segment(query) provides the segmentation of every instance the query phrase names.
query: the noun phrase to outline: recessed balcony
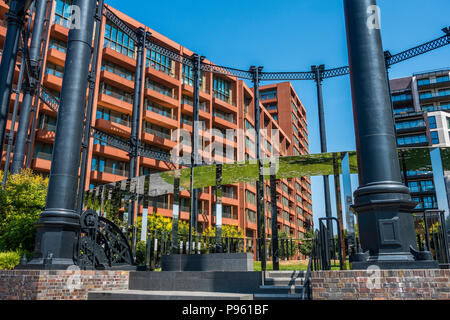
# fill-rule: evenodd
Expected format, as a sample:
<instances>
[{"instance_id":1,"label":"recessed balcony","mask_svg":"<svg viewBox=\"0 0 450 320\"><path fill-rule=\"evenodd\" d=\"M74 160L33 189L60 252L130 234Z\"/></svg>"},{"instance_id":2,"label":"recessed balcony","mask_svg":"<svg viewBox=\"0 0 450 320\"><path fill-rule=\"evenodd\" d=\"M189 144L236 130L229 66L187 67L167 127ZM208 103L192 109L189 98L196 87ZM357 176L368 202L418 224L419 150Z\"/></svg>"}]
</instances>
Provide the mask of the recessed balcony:
<instances>
[{"instance_id":1,"label":"recessed balcony","mask_svg":"<svg viewBox=\"0 0 450 320\"><path fill-rule=\"evenodd\" d=\"M106 70L103 70L100 75L101 75L101 79L103 79L105 83L111 84L113 86L126 91L133 90L134 90L135 85L134 81L129 80L114 73Z\"/></svg>"}]
</instances>

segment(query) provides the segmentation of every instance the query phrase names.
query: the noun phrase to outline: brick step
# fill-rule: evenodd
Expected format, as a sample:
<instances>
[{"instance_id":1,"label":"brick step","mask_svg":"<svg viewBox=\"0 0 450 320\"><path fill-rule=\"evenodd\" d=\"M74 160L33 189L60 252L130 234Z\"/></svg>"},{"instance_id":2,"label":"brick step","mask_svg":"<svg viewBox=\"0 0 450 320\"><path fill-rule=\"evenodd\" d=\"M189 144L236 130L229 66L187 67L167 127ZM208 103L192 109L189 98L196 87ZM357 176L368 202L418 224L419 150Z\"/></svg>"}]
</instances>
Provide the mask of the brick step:
<instances>
[{"instance_id":1,"label":"brick step","mask_svg":"<svg viewBox=\"0 0 450 320\"><path fill-rule=\"evenodd\" d=\"M266 278L265 281L265 285L285 286L292 286L290 285L297 286L302 286L304 283L304 278L283 278L279 277L281 278Z\"/></svg>"},{"instance_id":2,"label":"brick step","mask_svg":"<svg viewBox=\"0 0 450 320\"><path fill-rule=\"evenodd\" d=\"M206 292L184 291L158 291L136 290L114 290L112 291L93 291L88 293L88 300L253 300L253 295L251 294L228 293L216 292Z\"/></svg>"}]
</instances>

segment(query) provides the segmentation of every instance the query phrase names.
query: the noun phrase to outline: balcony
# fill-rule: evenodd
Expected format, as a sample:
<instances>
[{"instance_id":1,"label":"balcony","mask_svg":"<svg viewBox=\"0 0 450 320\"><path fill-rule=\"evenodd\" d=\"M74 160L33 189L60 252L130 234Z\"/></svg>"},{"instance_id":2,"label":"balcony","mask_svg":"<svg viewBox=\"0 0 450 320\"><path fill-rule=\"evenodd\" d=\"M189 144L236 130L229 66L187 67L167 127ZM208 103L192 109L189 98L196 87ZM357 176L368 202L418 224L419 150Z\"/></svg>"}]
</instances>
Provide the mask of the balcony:
<instances>
[{"instance_id":1,"label":"balcony","mask_svg":"<svg viewBox=\"0 0 450 320\"><path fill-rule=\"evenodd\" d=\"M96 154L103 156L107 156L109 158L124 161L129 161L129 159L128 152L109 146L108 145L94 144L93 147L93 153Z\"/></svg>"},{"instance_id":2,"label":"balcony","mask_svg":"<svg viewBox=\"0 0 450 320\"><path fill-rule=\"evenodd\" d=\"M36 133L36 140L41 141L48 142L46 143L50 142L54 143L55 139L55 131L51 131L44 129L38 129Z\"/></svg>"},{"instance_id":3,"label":"balcony","mask_svg":"<svg viewBox=\"0 0 450 320\"><path fill-rule=\"evenodd\" d=\"M177 142L170 139L170 136L162 132L155 130L147 128L144 128L142 134L142 139L144 142L156 145L160 147L170 148L171 149L177 145Z\"/></svg>"},{"instance_id":4,"label":"balcony","mask_svg":"<svg viewBox=\"0 0 450 320\"><path fill-rule=\"evenodd\" d=\"M220 99L216 97L213 98L213 103L214 107L223 111L230 113L234 113L237 111L237 107L231 104L231 101L227 102Z\"/></svg>"},{"instance_id":5,"label":"balcony","mask_svg":"<svg viewBox=\"0 0 450 320\"><path fill-rule=\"evenodd\" d=\"M448 89L444 91L439 93L435 93L435 92L428 94L421 94L420 97L421 104L425 104L437 102L446 101L450 98L450 89Z\"/></svg>"},{"instance_id":6,"label":"balcony","mask_svg":"<svg viewBox=\"0 0 450 320\"><path fill-rule=\"evenodd\" d=\"M31 166L34 170L46 172L50 172L51 164L51 153L50 155L45 157L46 159L40 157L43 155L40 155L32 160L32 162Z\"/></svg>"},{"instance_id":7,"label":"balcony","mask_svg":"<svg viewBox=\"0 0 450 320\"><path fill-rule=\"evenodd\" d=\"M69 29L62 25L58 23L53 22L53 24L51 27L51 35L55 37L55 38L59 38L61 40L67 41L69 32Z\"/></svg>"},{"instance_id":8,"label":"balcony","mask_svg":"<svg viewBox=\"0 0 450 320\"><path fill-rule=\"evenodd\" d=\"M104 183L110 183L127 179L129 175L123 175L115 174L108 172L91 171L91 181L98 181ZM104 170L107 170L106 166ZM108 170L110 169L109 167Z\"/></svg>"},{"instance_id":9,"label":"balcony","mask_svg":"<svg viewBox=\"0 0 450 320\"><path fill-rule=\"evenodd\" d=\"M125 91L135 90L134 89L135 84L134 82L112 72L105 70L103 70L100 75L101 75L101 79L103 79L106 83L110 84L115 87L119 88Z\"/></svg>"},{"instance_id":10,"label":"balcony","mask_svg":"<svg viewBox=\"0 0 450 320\"><path fill-rule=\"evenodd\" d=\"M237 126L234 122L234 120L231 120L229 117L227 118L216 115L213 115L213 127L217 126L218 127L224 129L236 129L237 127Z\"/></svg>"},{"instance_id":11,"label":"balcony","mask_svg":"<svg viewBox=\"0 0 450 320\"><path fill-rule=\"evenodd\" d=\"M193 96L193 87L185 83L182 84L182 89L183 93L187 93L189 96ZM199 90L199 94L200 98L206 100L210 100L211 98L211 94L210 96L209 92L202 90Z\"/></svg>"},{"instance_id":12,"label":"balcony","mask_svg":"<svg viewBox=\"0 0 450 320\"><path fill-rule=\"evenodd\" d=\"M97 119L95 123L95 127L100 130L105 131L111 134L122 137L123 138L129 138L131 135L131 128L126 126L102 119Z\"/></svg>"},{"instance_id":13,"label":"balcony","mask_svg":"<svg viewBox=\"0 0 450 320\"><path fill-rule=\"evenodd\" d=\"M50 48L47 53L47 60L57 65L64 66L66 57L66 53L63 52L54 48Z\"/></svg>"},{"instance_id":14,"label":"balcony","mask_svg":"<svg viewBox=\"0 0 450 320\"><path fill-rule=\"evenodd\" d=\"M98 103L101 105L114 110L120 112L128 114L132 114L133 104L133 100L129 98L114 93L108 94L101 92L100 93L98 99Z\"/></svg>"},{"instance_id":15,"label":"balcony","mask_svg":"<svg viewBox=\"0 0 450 320\"><path fill-rule=\"evenodd\" d=\"M207 102L201 102L199 105L199 118L206 119L204 120L209 120L210 118L209 108ZM183 99L183 103L181 105L181 112L192 117L193 115L193 106L188 101L184 100Z\"/></svg>"},{"instance_id":16,"label":"balcony","mask_svg":"<svg viewBox=\"0 0 450 320\"><path fill-rule=\"evenodd\" d=\"M131 70L135 70L136 68L136 60L116 51L108 47L104 47L103 50L103 54L102 58L112 62L115 64Z\"/></svg>"},{"instance_id":17,"label":"balcony","mask_svg":"<svg viewBox=\"0 0 450 320\"><path fill-rule=\"evenodd\" d=\"M178 87L180 83L180 81L179 80L175 78L175 73L169 75L166 73L155 69L151 67L147 67L146 70L146 74L150 76L150 78L154 78L157 79L162 82L166 85L173 87Z\"/></svg>"},{"instance_id":18,"label":"balcony","mask_svg":"<svg viewBox=\"0 0 450 320\"><path fill-rule=\"evenodd\" d=\"M150 167L166 170L171 170L175 168L169 167L169 166L166 162L141 156L140 159L140 163L145 166Z\"/></svg>"},{"instance_id":19,"label":"balcony","mask_svg":"<svg viewBox=\"0 0 450 320\"><path fill-rule=\"evenodd\" d=\"M145 94L146 96L154 99L157 103L169 108L179 107L179 102L177 97L174 95L169 96L154 90L151 88L146 88L145 90Z\"/></svg>"},{"instance_id":20,"label":"balcony","mask_svg":"<svg viewBox=\"0 0 450 320\"><path fill-rule=\"evenodd\" d=\"M62 81L63 79L54 75L47 73L46 73L44 77L44 83L47 88L58 91L61 89L62 85Z\"/></svg>"}]
</instances>

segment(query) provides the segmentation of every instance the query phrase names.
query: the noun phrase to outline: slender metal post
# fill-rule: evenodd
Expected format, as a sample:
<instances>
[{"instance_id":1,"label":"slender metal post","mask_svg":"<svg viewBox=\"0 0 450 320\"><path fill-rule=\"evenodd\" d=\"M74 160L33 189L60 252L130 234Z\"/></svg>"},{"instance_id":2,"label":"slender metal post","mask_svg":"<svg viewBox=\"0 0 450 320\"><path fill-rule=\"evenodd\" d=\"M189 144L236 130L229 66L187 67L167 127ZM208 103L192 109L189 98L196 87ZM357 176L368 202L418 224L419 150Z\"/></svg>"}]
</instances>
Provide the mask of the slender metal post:
<instances>
[{"instance_id":1,"label":"slender metal post","mask_svg":"<svg viewBox=\"0 0 450 320\"><path fill-rule=\"evenodd\" d=\"M172 254L177 254L178 252L178 229L180 209L180 172L179 170L175 170L174 183L174 193L173 208L172 231Z\"/></svg>"},{"instance_id":2,"label":"slender metal post","mask_svg":"<svg viewBox=\"0 0 450 320\"><path fill-rule=\"evenodd\" d=\"M33 115L32 119L32 123L29 136L26 142L28 147L27 146L26 168L31 168L32 154L33 144L34 146L35 132L38 112L38 105L40 101L39 96L40 98L42 84L42 80L44 72L44 56L43 53L38 62L39 67L37 84L36 89L36 95L31 112ZM40 41L44 43L43 46L43 50L47 50L47 45L51 28L50 27L50 19L52 12L52 8L53 0L47 0L48 6L47 15L45 20L47 28L46 29L46 35ZM34 62L31 62L31 65L34 65Z\"/></svg>"},{"instance_id":3,"label":"slender metal post","mask_svg":"<svg viewBox=\"0 0 450 320\"><path fill-rule=\"evenodd\" d=\"M99 60L100 40L100 36L103 18L104 0L98 0L97 8L95 16L95 20L94 47L93 51L91 69L88 80L89 82L89 86L88 101L86 111L86 116L84 128L82 147L83 147L79 183L78 188L77 211L81 215L84 206L83 201L84 192L87 178L87 171L89 148L91 133L91 127L93 107L94 103L96 80L98 60Z\"/></svg>"},{"instance_id":4,"label":"slender metal post","mask_svg":"<svg viewBox=\"0 0 450 320\"><path fill-rule=\"evenodd\" d=\"M20 0L10 0L10 8L7 14L6 13L7 26L6 36L4 42L0 66L0 149L2 149L4 144L6 127L10 103L11 96L10 96L12 88L17 57L18 48L20 35L24 24L28 1Z\"/></svg>"},{"instance_id":5,"label":"slender metal post","mask_svg":"<svg viewBox=\"0 0 450 320\"><path fill-rule=\"evenodd\" d=\"M19 173L23 166L24 162L26 147L29 126L30 124L30 113L34 95L36 91L36 87L39 80L39 62L41 51L41 43L46 15L47 4L47 0L36 0L35 3L36 11L34 19L33 30L30 45L29 57L30 67L30 72L28 80L24 83L24 92L23 101L21 107L20 116L11 169L11 174Z\"/></svg>"},{"instance_id":6,"label":"slender metal post","mask_svg":"<svg viewBox=\"0 0 450 320\"><path fill-rule=\"evenodd\" d=\"M8 176L12 147L14 139L15 127L18 110L20 95L22 88L22 82L24 77L26 61L27 57L27 47L29 35L31 28L31 23L32 19L30 18L28 21L27 29L23 37L23 47L19 50L22 52L21 63L17 85L17 89L12 91L16 94L11 122L11 128L8 135L7 134L8 140L7 151L6 156L2 184L5 189ZM32 16L32 12L34 9L34 4L32 4L32 8L30 10L30 17ZM16 146L17 144L17 137L16 139Z\"/></svg>"},{"instance_id":7,"label":"slender metal post","mask_svg":"<svg viewBox=\"0 0 450 320\"><path fill-rule=\"evenodd\" d=\"M64 269L74 265L77 254L77 237L80 229L79 216L76 211L76 195L78 183L78 176L83 125L83 120L86 103L86 92L88 79L96 0L74 0L73 4L79 7L77 18L79 28L71 28L69 32L67 55L63 79L60 103L48 190L46 209L41 213L37 228L34 258L28 263L27 268Z\"/></svg>"},{"instance_id":8,"label":"slender metal post","mask_svg":"<svg viewBox=\"0 0 450 320\"><path fill-rule=\"evenodd\" d=\"M216 204L215 202L216 209L216 217L215 221L216 229L215 237L216 247L216 253L222 253L223 249L222 238L222 164L216 164L216 186L215 190L216 194Z\"/></svg>"},{"instance_id":9,"label":"slender metal post","mask_svg":"<svg viewBox=\"0 0 450 320\"><path fill-rule=\"evenodd\" d=\"M343 183L343 188L345 203L345 213L347 225L349 254L356 252L356 237L354 219L353 213L350 208L353 201L352 196L351 179L350 175L349 156L348 152L346 152L341 162L342 177Z\"/></svg>"},{"instance_id":10,"label":"slender metal post","mask_svg":"<svg viewBox=\"0 0 450 320\"><path fill-rule=\"evenodd\" d=\"M141 106L142 88L142 84L144 80L144 71L143 67L144 63L144 49L146 44L147 32L142 28L137 28L137 35L138 39L137 46L137 54L135 84L132 118L131 135L130 145L131 143L130 162L130 178L135 178L137 175L138 161L140 141L139 137L140 123L140 116L142 105ZM135 218L136 202L132 201L130 204L130 212L129 210L130 218L130 224L134 230ZM133 230L132 235L132 243L134 243L136 238L135 232Z\"/></svg>"},{"instance_id":11,"label":"slender metal post","mask_svg":"<svg viewBox=\"0 0 450 320\"><path fill-rule=\"evenodd\" d=\"M437 268L437 263L432 260L428 252L419 252L416 244L412 210L417 204L411 200L410 191L402 182L396 146L396 139L386 72L386 67L378 21L378 10L376 0L344 0L351 82L359 173L359 188L354 192L355 200L353 207L357 213L361 245L368 253L358 261L353 262L352 267L356 269L364 269L373 264L385 269L412 268Z\"/></svg>"},{"instance_id":12,"label":"slender metal post","mask_svg":"<svg viewBox=\"0 0 450 320\"><path fill-rule=\"evenodd\" d=\"M271 203L272 235L272 254L273 270L279 270L279 252L278 235L277 216L278 210L277 210L276 187L276 176L273 163L271 163L270 182L270 199Z\"/></svg>"},{"instance_id":13,"label":"slender metal post","mask_svg":"<svg viewBox=\"0 0 450 320\"><path fill-rule=\"evenodd\" d=\"M253 66L249 69L253 76L252 80L254 87L254 105L256 142L256 159L258 163L259 173L259 178L256 182L257 200L257 224L258 242L259 256L261 260L261 270L266 272L266 247L265 238L266 240L265 231L265 208L264 185L264 171L263 162L261 161L262 155L262 151L260 137L260 103L259 90L260 74L262 71L263 67L257 67Z\"/></svg>"},{"instance_id":14,"label":"slender metal post","mask_svg":"<svg viewBox=\"0 0 450 320\"><path fill-rule=\"evenodd\" d=\"M191 195L190 208L189 231L189 243L192 243L192 229L197 230L198 206L198 189L194 189L194 167L201 163L201 158L199 152L199 97L201 73L201 64L204 58L197 54L193 54L193 126L193 130L191 138L192 142L191 143L192 148L191 153L191 164L190 171L191 175L190 182L190 191ZM191 245L187 253L191 254Z\"/></svg>"},{"instance_id":15,"label":"slender metal post","mask_svg":"<svg viewBox=\"0 0 450 320\"><path fill-rule=\"evenodd\" d=\"M315 73L315 79L317 90L319 128L320 136L321 153L327 153L327 147L326 132L325 123L324 106L323 99L322 82L323 80L322 73L325 69L325 65L319 65L317 66L311 66L311 70ZM324 174L323 179L324 188L325 206L325 213L326 217L332 217L331 200L330 191L329 176ZM329 233L329 239L332 239L332 233L333 233L331 220L326 220L327 226L327 230Z\"/></svg>"},{"instance_id":16,"label":"slender metal post","mask_svg":"<svg viewBox=\"0 0 450 320\"><path fill-rule=\"evenodd\" d=\"M347 255L346 250L345 241L344 228L344 224L342 211L341 194L340 180L339 169L339 163L341 159L338 160L339 154L333 152L333 169L334 175L335 195L336 207L338 223L338 230L340 242L341 252L344 262L345 260ZM345 262L343 265L344 271L346 268Z\"/></svg>"}]
</instances>

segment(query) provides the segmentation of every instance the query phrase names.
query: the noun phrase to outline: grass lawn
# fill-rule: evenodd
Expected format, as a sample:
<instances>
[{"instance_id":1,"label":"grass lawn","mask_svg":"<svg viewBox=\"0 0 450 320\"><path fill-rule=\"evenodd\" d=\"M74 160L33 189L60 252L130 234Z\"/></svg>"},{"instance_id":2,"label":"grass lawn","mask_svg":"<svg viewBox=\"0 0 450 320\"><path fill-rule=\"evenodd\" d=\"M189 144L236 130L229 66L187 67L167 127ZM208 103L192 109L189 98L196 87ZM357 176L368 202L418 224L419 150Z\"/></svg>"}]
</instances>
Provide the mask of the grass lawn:
<instances>
[{"instance_id":1,"label":"grass lawn","mask_svg":"<svg viewBox=\"0 0 450 320\"><path fill-rule=\"evenodd\" d=\"M279 270L284 271L300 271L307 270L308 262L308 260L290 260L288 261L280 261L280 266ZM254 271L261 271L261 262L259 261L254 261ZM267 270L273 270L273 266L272 262L267 261Z\"/></svg>"}]
</instances>

